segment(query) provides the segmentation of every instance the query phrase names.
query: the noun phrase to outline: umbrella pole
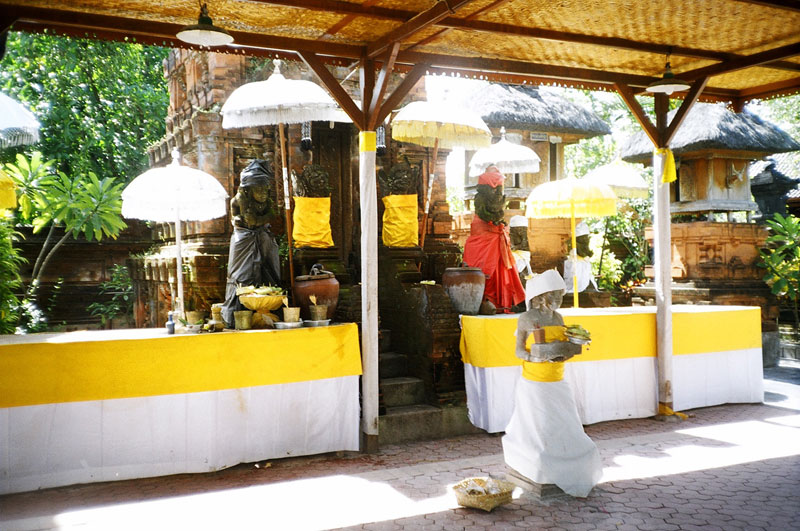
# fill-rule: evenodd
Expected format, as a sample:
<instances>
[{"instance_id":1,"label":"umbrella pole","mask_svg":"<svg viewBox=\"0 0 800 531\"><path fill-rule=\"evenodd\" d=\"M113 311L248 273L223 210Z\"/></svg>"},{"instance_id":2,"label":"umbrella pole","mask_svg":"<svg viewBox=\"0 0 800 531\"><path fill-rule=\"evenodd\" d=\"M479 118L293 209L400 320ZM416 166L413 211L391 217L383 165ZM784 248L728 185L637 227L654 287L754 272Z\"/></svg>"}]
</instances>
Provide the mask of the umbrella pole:
<instances>
[{"instance_id":1,"label":"umbrella pole","mask_svg":"<svg viewBox=\"0 0 800 531\"><path fill-rule=\"evenodd\" d=\"M573 261L573 307L578 309L579 305L578 283L577 278L577 267L576 228L575 217L574 202L571 202L570 206L571 212L571 227L572 247L570 259Z\"/></svg>"},{"instance_id":2,"label":"umbrella pole","mask_svg":"<svg viewBox=\"0 0 800 531\"><path fill-rule=\"evenodd\" d=\"M597 275L599 278L601 274L603 261L605 252L605 248L607 241L607 234L609 223L609 219L606 215L604 226L603 239L601 246L601 253L598 268Z\"/></svg>"},{"instance_id":3,"label":"umbrella pole","mask_svg":"<svg viewBox=\"0 0 800 531\"><path fill-rule=\"evenodd\" d=\"M182 259L181 221L179 212L176 221L176 255L177 273L178 305L179 317L185 320L184 291L183 280Z\"/></svg>"},{"instance_id":4,"label":"umbrella pole","mask_svg":"<svg viewBox=\"0 0 800 531\"><path fill-rule=\"evenodd\" d=\"M425 209L424 210L422 226L422 231L420 243L420 247L424 248L425 239L427 231L427 225L429 214L430 202L432 193L432 189L435 178L435 170L438 154L438 145L439 141L437 137L434 141L432 159L432 163L427 184Z\"/></svg>"},{"instance_id":5,"label":"umbrella pole","mask_svg":"<svg viewBox=\"0 0 800 531\"><path fill-rule=\"evenodd\" d=\"M280 151L281 149L283 186L285 202L286 230L287 234L288 251L290 282L290 287L293 291L295 280L294 274L293 259L292 230L291 209L291 199L289 193L288 163L286 154L284 124L279 122Z\"/></svg>"}]
</instances>

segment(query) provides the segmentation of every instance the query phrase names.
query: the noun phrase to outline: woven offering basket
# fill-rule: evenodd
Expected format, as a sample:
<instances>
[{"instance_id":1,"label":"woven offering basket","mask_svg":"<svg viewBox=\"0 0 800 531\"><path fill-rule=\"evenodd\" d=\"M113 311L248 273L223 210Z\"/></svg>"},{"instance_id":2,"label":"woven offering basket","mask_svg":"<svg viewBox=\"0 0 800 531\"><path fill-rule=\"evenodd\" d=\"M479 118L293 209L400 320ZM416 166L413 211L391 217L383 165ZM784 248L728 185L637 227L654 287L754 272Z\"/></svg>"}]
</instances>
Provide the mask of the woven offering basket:
<instances>
[{"instance_id":1,"label":"woven offering basket","mask_svg":"<svg viewBox=\"0 0 800 531\"><path fill-rule=\"evenodd\" d=\"M512 501L512 492L516 486L512 483L504 480L494 479L495 483L501 488L500 492L495 494L468 494L466 491L466 485L471 481L473 481L482 487L485 486L487 478L468 478L460 482L452 487L455 493L458 504L462 506L480 509L489 512L500 505L508 503Z\"/></svg>"}]
</instances>

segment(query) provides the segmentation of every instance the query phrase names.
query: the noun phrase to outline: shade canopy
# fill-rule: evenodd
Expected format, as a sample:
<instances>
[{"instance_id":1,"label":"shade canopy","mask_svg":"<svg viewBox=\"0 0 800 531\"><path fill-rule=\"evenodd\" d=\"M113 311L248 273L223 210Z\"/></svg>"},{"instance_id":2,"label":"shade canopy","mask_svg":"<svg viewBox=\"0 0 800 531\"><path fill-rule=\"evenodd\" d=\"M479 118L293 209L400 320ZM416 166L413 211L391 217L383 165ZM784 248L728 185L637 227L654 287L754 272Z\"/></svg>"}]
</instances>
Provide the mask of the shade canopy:
<instances>
[{"instance_id":1,"label":"shade canopy","mask_svg":"<svg viewBox=\"0 0 800 531\"><path fill-rule=\"evenodd\" d=\"M308 121L344 121L344 116L335 102L322 87L311 81L288 79L280 73L280 61L276 60L274 72L267 80L248 83L235 89L223 105L221 111L223 117L222 124L223 128L238 128L271 125L300 123Z\"/></svg>"},{"instance_id":2,"label":"shade canopy","mask_svg":"<svg viewBox=\"0 0 800 531\"><path fill-rule=\"evenodd\" d=\"M530 218L540 218L601 217L615 214L617 197L608 185L571 177L542 184L533 189L526 201L526 210L525 215Z\"/></svg>"},{"instance_id":3,"label":"shade canopy","mask_svg":"<svg viewBox=\"0 0 800 531\"><path fill-rule=\"evenodd\" d=\"M470 160L469 164L470 170L469 175L473 177L481 175L489 165L495 165L503 174L524 173L537 173L540 169L540 158L532 148L508 141L505 136L504 127L501 131L501 140L487 148L479 149Z\"/></svg>"},{"instance_id":4,"label":"shade canopy","mask_svg":"<svg viewBox=\"0 0 800 531\"><path fill-rule=\"evenodd\" d=\"M40 125L35 116L26 108L21 104L0 91L0 148L7 148L15 146L31 144L38 142Z\"/></svg>"},{"instance_id":5,"label":"shade canopy","mask_svg":"<svg viewBox=\"0 0 800 531\"><path fill-rule=\"evenodd\" d=\"M150 169L133 180L122 192L122 213L124 217L158 222L195 221L203 221L218 218L226 215L228 194L216 178L205 172L179 164L177 150L173 152L173 161L168 166Z\"/></svg>"},{"instance_id":6,"label":"shade canopy","mask_svg":"<svg viewBox=\"0 0 800 531\"><path fill-rule=\"evenodd\" d=\"M603 184L609 186L618 198L647 198L649 195L649 186L635 166L618 159L610 163L596 168L586 174L583 179L591 182Z\"/></svg>"},{"instance_id":7,"label":"shade canopy","mask_svg":"<svg viewBox=\"0 0 800 531\"><path fill-rule=\"evenodd\" d=\"M408 104L399 111L392 120L392 138L398 141L411 143L426 147L433 147L437 142L439 148L450 149L457 147L473 150L490 146L492 134L488 127L475 112L443 102L417 101Z\"/></svg>"}]
</instances>

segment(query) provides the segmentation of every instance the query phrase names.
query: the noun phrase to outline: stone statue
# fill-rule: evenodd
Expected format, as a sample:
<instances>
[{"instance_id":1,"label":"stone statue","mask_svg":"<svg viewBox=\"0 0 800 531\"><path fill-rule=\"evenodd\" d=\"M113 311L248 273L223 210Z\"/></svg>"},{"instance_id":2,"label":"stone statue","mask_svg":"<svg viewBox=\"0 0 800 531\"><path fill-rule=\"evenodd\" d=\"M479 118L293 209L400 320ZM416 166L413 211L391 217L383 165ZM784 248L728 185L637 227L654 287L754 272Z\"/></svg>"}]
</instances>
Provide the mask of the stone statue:
<instances>
[{"instance_id":1,"label":"stone statue","mask_svg":"<svg viewBox=\"0 0 800 531\"><path fill-rule=\"evenodd\" d=\"M581 352L581 347L566 341L562 331L563 319L558 312L565 290L564 281L555 270L549 270L532 278L527 287L530 298L530 309L519 317L516 335L516 355L523 359L523 371L515 390L515 408L502 440L505 462L513 470L512 474L530 482L541 484L554 484L572 496L586 497L602 475L602 465L596 445L584 432L571 388L563 379L564 361ZM529 339L536 328L553 327L543 331L544 338L538 338L532 345Z\"/></svg>"},{"instance_id":2,"label":"stone statue","mask_svg":"<svg viewBox=\"0 0 800 531\"><path fill-rule=\"evenodd\" d=\"M274 192L274 176L270 162L256 158L241 172L239 189L230 203L232 221L234 228L230 243L226 297L222 310L223 319L230 328L233 324L233 312L244 309L236 294L236 285L278 285L281 279L278 247L275 236L271 232L268 220L275 215Z\"/></svg>"},{"instance_id":3,"label":"stone statue","mask_svg":"<svg viewBox=\"0 0 800 531\"><path fill-rule=\"evenodd\" d=\"M322 166L317 164L309 164L303 167L302 173L298 175L293 174L294 180L293 185L294 195L302 197L329 197L331 193L331 189L329 175L328 171Z\"/></svg>"},{"instance_id":4,"label":"stone statue","mask_svg":"<svg viewBox=\"0 0 800 531\"><path fill-rule=\"evenodd\" d=\"M380 192L381 196L394 195L411 195L416 194L419 184L420 166L411 164L406 156L405 160L394 165L387 172L382 169L378 172L378 180L380 187Z\"/></svg>"},{"instance_id":5,"label":"stone statue","mask_svg":"<svg viewBox=\"0 0 800 531\"><path fill-rule=\"evenodd\" d=\"M487 277L483 296L501 312L510 312L512 307L524 301L524 289L516 269L515 258L512 253L509 236L509 230L504 220L504 177L495 166L491 166L478 178L477 193L475 200L476 215L471 222L470 235L464 245L464 262L471 267L479 267Z\"/></svg>"},{"instance_id":6,"label":"stone statue","mask_svg":"<svg viewBox=\"0 0 800 531\"><path fill-rule=\"evenodd\" d=\"M573 276L577 276L577 290L579 293L589 288L589 291L597 291L597 286L593 275L591 263L589 259L593 254L589 247L590 239L590 233L588 225L583 221L576 226L576 259L573 261L569 256L564 260L564 280L566 284L566 289L568 293L572 293L574 289Z\"/></svg>"}]
</instances>

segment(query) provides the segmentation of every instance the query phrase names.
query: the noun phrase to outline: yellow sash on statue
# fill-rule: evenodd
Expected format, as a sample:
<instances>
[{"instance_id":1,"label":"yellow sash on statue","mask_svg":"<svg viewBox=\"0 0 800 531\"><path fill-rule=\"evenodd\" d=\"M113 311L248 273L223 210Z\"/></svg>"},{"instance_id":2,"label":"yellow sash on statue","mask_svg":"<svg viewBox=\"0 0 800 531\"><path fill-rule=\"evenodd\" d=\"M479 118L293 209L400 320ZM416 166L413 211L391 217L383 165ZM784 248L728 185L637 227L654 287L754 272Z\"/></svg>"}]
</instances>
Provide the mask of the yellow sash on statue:
<instances>
[{"instance_id":1,"label":"yellow sash on statue","mask_svg":"<svg viewBox=\"0 0 800 531\"><path fill-rule=\"evenodd\" d=\"M537 382L557 382L563 380L564 368L564 362L531 362L523 361L523 370L522 375L526 380Z\"/></svg>"}]
</instances>

